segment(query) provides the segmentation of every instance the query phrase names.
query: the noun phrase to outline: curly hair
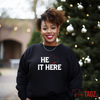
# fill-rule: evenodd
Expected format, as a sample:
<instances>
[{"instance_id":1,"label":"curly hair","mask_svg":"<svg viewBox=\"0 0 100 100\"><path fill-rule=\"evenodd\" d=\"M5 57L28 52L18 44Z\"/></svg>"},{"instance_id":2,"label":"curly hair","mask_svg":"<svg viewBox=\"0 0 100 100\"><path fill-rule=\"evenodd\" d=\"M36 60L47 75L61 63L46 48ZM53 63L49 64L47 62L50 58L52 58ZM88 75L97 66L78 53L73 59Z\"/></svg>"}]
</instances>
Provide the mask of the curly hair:
<instances>
[{"instance_id":1,"label":"curly hair","mask_svg":"<svg viewBox=\"0 0 100 100\"><path fill-rule=\"evenodd\" d=\"M40 31L41 31L41 25L42 19L44 21L48 21L52 23L56 23L58 27L60 24L60 27L63 23L64 21L65 23L66 17L64 16L65 14L65 12L61 10L58 10L53 7L51 7L45 11L41 16L41 18L38 18L35 24L37 30Z\"/></svg>"}]
</instances>

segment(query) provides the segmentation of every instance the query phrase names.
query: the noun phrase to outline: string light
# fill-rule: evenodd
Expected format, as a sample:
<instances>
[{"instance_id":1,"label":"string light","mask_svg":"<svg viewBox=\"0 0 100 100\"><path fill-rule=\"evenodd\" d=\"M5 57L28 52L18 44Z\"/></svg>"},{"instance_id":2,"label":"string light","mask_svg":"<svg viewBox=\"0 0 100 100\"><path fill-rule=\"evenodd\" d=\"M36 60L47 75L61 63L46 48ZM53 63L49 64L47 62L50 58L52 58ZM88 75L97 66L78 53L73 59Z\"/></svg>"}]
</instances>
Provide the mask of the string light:
<instances>
[{"instance_id":1,"label":"string light","mask_svg":"<svg viewBox=\"0 0 100 100\"><path fill-rule=\"evenodd\" d=\"M71 5L70 3L70 7L73 7L72 3Z\"/></svg>"},{"instance_id":2,"label":"string light","mask_svg":"<svg viewBox=\"0 0 100 100\"><path fill-rule=\"evenodd\" d=\"M91 37L87 37L87 40L91 39L89 38Z\"/></svg>"},{"instance_id":3,"label":"string light","mask_svg":"<svg viewBox=\"0 0 100 100\"><path fill-rule=\"evenodd\" d=\"M96 79L95 77L95 81L98 81L97 77Z\"/></svg>"},{"instance_id":4,"label":"string light","mask_svg":"<svg viewBox=\"0 0 100 100\"><path fill-rule=\"evenodd\" d=\"M94 28L97 28L95 25Z\"/></svg>"},{"instance_id":5,"label":"string light","mask_svg":"<svg viewBox=\"0 0 100 100\"><path fill-rule=\"evenodd\" d=\"M58 40L61 41L61 39Z\"/></svg>"},{"instance_id":6,"label":"string light","mask_svg":"<svg viewBox=\"0 0 100 100\"><path fill-rule=\"evenodd\" d=\"M95 80L98 81L98 79Z\"/></svg>"},{"instance_id":7,"label":"string light","mask_svg":"<svg viewBox=\"0 0 100 100\"><path fill-rule=\"evenodd\" d=\"M94 44L94 42L90 42L93 44Z\"/></svg>"},{"instance_id":8,"label":"string light","mask_svg":"<svg viewBox=\"0 0 100 100\"><path fill-rule=\"evenodd\" d=\"M85 27L85 25L82 25L82 27Z\"/></svg>"},{"instance_id":9,"label":"string light","mask_svg":"<svg viewBox=\"0 0 100 100\"><path fill-rule=\"evenodd\" d=\"M14 31L17 31L19 29L16 27L14 27Z\"/></svg>"},{"instance_id":10,"label":"string light","mask_svg":"<svg viewBox=\"0 0 100 100\"><path fill-rule=\"evenodd\" d=\"M82 57L83 60L86 58Z\"/></svg>"},{"instance_id":11,"label":"string light","mask_svg":"<svg viewBox=\"0 0 100 100\"><path fill-rule=\"evenodd\" d=\"M68 35L68 32L66 32L66 35Z\"/></svg>"},{"instance_id":12,"label":"string light","mask_svg":"<svg viewBox=\"0 0 100 100\"><path fill-rule=\"evenodd\" d=\"M67 17L70 18L70 16Z\"/></svg>"},{"instance_id":13,"label":"string light","mask_svg":"<svg viewBox=\"0 0 100 100\"><path fill-rule=\"evenodd\" d=\"M27 32L30 32L32 30L29 28L27 28Z\"/></svg>"},{"instance_id":14,"label":"string light","mask_svg":"<svg viewBox=\"0 0 100 100\"><path fill-rule=\"evenodd\" d=\"M73 33L72 32L72 36L75 36L77 34Z\"/></svg>"},{"instance_id":15,"label":"string light","mask_svg":"<svg viewBox=\"0 0 100 100\"><path fill-rule=\"evenodd\" d=\"M69 20L67 20L67 23L69 23Z\"/></svg>"},{"instance_id":16,"label":"string light","mask_svg":"<svg viewBox=\"0 0 100 100\"><path fill-rule=\"evenodd\" d=\"M1 25L0 23L0 27L1 29Z\"/></svg>"},{"instance_id":17,"label":"string light","mask_svg":"<svg viewBox=\"0 0 100 100\"><path fill-rule=\"evenodd\" d=\"M86 14L87 17L89 17L89 14Z\"/></svg>"},{"instance_id":18,"label":"string light","mask_svg":"<svg viewBox=\"0 0 100 100\"><path fill-rule=\"evenodd\" d=\"M85 77L87 76L86 74Z\"/></svg>"},{"instance_id":19,"label":"string light","mask_svg":"<svg viewBox=\"0 0 100 100\"><path fill-rule=\"evenodd\" d=\"M80 3L77 3L78 6Z\"/></svg>"},{"instance_id":20,"label":"string light","mask_svg":"<svg viewBox=\"0 0 100 100\"><path fill-rule=\"evenodd\" d=\"M75 45L75 48L77 48L77 45Z\"/></svg>"}]
</instances>

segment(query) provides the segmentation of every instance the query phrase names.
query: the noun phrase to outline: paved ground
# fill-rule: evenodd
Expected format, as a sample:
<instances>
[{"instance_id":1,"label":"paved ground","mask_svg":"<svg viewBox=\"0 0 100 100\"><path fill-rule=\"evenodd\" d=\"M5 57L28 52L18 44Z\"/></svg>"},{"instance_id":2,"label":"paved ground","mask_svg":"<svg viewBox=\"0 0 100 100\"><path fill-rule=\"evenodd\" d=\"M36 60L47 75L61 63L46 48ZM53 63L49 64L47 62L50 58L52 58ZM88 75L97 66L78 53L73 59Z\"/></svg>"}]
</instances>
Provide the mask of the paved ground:
<instances>
[{"instance_id":1,"label":"paved ground","mask_svg":"<svg viewBox=\"0 0 100 100\"><path fill-rule=\"evenodd\" d=\"M16 85L16 81L17 69L4 68L0 68L0 71L2 75L0 77L0 100L20 100L17 95L17 91L15 87Z\"/></svg>"}]
</instances>

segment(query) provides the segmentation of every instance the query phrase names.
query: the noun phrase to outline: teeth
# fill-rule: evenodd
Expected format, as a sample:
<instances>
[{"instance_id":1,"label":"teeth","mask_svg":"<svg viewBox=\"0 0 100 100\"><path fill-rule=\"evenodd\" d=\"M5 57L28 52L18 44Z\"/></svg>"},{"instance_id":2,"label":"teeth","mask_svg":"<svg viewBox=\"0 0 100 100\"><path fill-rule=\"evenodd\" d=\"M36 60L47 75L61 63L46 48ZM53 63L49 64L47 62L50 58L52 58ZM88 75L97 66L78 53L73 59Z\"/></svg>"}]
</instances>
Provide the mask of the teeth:
<instances>
[{"instance_id":1,"label":"teeth","mask_svg":"<svg viewBox=\"0 0 100 100\"><path fill-rule=\"evenodd\" d=\"M49 36L47 37L51 37L53 36Z\"/></svg>"}]
</instances>

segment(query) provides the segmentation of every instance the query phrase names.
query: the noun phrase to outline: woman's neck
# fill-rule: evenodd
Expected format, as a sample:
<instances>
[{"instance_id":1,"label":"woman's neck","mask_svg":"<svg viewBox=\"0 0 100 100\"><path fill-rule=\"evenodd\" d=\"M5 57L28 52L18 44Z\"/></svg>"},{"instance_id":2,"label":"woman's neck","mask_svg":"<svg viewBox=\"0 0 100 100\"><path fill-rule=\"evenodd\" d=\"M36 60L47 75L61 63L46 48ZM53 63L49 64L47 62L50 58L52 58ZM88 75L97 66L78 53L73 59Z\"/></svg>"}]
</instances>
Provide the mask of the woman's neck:
<instances>
[{"instance_id":1,"label":"woman's neck","mask_svg":"<svg viewBox=\"0 0 100 100\"><path fill-rule=\"evenodd\" d=\"M56 46L60 44L56 42L52 43L49 43L43 42L44 45L51 46Z\"/></svg>"}]
</instances>

